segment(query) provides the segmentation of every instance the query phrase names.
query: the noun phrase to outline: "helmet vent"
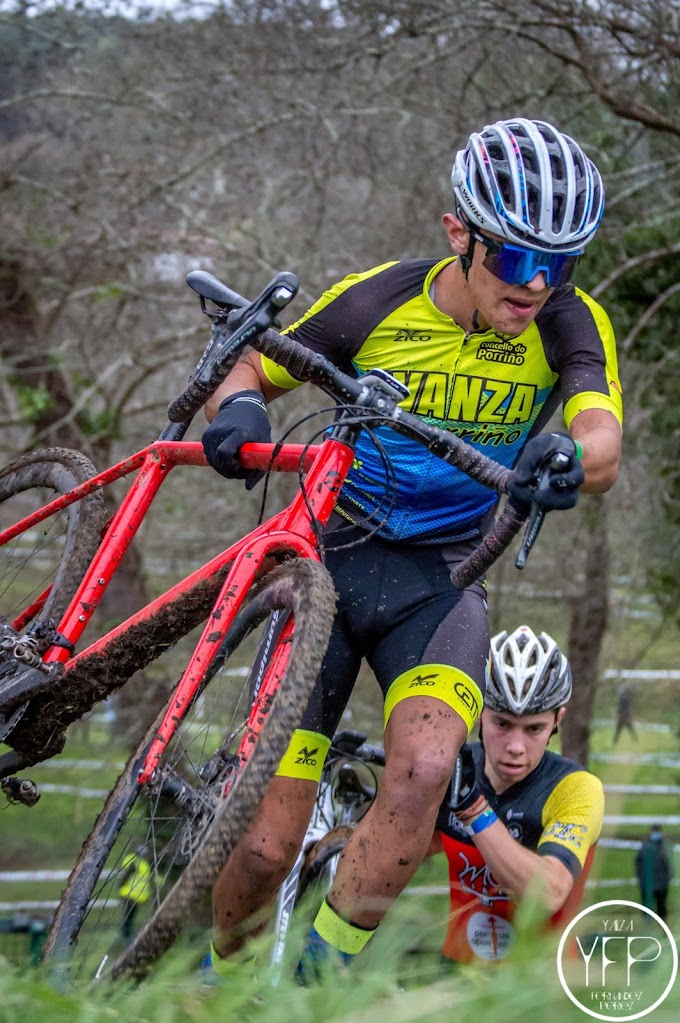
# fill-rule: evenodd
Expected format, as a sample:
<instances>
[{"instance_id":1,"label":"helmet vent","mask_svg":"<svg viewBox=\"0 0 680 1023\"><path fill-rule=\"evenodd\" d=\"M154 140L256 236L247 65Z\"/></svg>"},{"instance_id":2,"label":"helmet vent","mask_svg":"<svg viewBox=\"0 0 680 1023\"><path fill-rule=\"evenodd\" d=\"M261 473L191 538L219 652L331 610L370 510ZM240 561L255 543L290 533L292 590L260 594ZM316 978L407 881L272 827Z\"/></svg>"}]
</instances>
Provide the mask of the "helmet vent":
<instances>
[{"instance_id":1,"label":"helmet vent","mask_svg":"<svg viewBox=\"0 0 680 1023\"><path fill-rule=\"evenodd\" d=\"M537 713L558 708L568 702L572 689L571 673L568 662L553 639L545 633L536 634L527 626L521 626L509 636L507 632L500 633L491 640L490 670L484 705L490 708L518 715Z\"/></svg>"},{"instance_id":2,"label":"helmet vent","mask_svg":"<svg viewBox=\"0 0 680 1023\"><path fill-rule=\"evenodd\" d=\"M546 122L517 118L488 124L480 133L471 134L466 149L457 153L451 179L458 205L470 211L470 219L478 228L501 236L509 241L539 249L567 252L580 251L591 239L600 221L604 207L604 191L599 171L573 139L563 134Z\"/></svg>"}]
</instances>

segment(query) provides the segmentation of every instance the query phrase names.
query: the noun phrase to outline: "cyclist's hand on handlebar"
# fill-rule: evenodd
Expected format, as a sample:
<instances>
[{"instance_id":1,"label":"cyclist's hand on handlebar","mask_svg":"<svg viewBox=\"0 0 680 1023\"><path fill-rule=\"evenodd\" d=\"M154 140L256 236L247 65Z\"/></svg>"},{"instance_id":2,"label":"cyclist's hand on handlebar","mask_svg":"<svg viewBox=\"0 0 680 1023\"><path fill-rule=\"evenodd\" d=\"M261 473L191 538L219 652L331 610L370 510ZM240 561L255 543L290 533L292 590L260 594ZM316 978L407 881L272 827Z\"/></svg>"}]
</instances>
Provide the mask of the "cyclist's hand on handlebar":
<instances>
[{"instance_id":1,"label":"cyclist's hand on handlebar","mask_svg":"<svg viewBox=\"0 0 680 1023\"><path fill-rule=\"evenodd\" d=\"M224 399L220 404L218 413L202 435L203 448L209 464L224 477L231 479L245 479L247 491L252 489L263 476L263 472L244 469L238 457L239 450L246 443L267 443L271 441L271 429L263 396L256 390L242 390Z\"/></svg>"},{"instance_id":2,"label":"cyclist's hand on handlebar","mask_svg":"<svg viewBox=\"0 0 680 1023\"><path fill-rule=\"evenodd\" d=\"M471 746L466 742L460 749L456 766L456 773L458 777L458 787L456 804L450 807L457 814L466 810L473 806L482 795L476 781L476 769Z\"/></svg>"},{"instance_id":3,"label":"cyclist's hand on handlebar","mask_svg":"<svg viewBox=\"0 0 680 1023\"><path fill-rule=\"evenodd\" d=\"M568 509L574 507L577 501L579 488L585 480L583 467L577 455L575 442L567 434L556 432L536 436L528 441L519 458L508 483L509 502L524 514L534 502L543 510ZM542 472L548 470L545 482L538 486Z\"/></svg>"}]
</instances>

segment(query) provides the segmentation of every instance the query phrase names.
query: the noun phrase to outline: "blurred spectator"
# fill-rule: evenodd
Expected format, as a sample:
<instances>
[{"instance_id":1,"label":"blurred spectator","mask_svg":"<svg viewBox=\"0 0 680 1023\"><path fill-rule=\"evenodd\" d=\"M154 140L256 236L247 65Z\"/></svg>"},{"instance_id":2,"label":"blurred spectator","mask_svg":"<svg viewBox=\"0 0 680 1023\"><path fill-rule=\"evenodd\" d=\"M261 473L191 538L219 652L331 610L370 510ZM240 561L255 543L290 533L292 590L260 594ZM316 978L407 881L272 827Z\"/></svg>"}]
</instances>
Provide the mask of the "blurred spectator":
<instances>
[{"instance_id":1,"label":"blurred spectator","mask_svg":"<svg viewBox=\"0 0 680 1023\"><path fill-rule=\"evenodd\" d=\"M147 857L146 847L142 846L134 853L129 853L123 858L122 865L124 873L119 893L123 906L123 913L121 925L121 939L127 944L132 940L134 933L134 920L140 907L149 900L153 889L153 877L151 865Z\"/></svg>"},{"instance_id":2,"label":"blurred spectator","mask_svg":"<svg viewBox=\"0 0 680 1023\"><path fill-rule=\"evenodd\" d=\"M653 825L649 835L643 842L636 854L635 866L640 888L641 903L656 912L664 921L667 917L667 898L672 872L671 858L667 850L660 825Z\"/></svg>"},{"instance_id":3,"label":"blurred spectator","mask_svg":"<svg viewBox=\"0 0 680 1023\"><path fill-rule=\"evenodd\" d=\"M612 744L616 744L620 735L625 727L635 739L637 739L632 713L633 707L633 692L631 687L623 684L619 689L617 704L615 731Z\"/></svg>"}]
</instances>

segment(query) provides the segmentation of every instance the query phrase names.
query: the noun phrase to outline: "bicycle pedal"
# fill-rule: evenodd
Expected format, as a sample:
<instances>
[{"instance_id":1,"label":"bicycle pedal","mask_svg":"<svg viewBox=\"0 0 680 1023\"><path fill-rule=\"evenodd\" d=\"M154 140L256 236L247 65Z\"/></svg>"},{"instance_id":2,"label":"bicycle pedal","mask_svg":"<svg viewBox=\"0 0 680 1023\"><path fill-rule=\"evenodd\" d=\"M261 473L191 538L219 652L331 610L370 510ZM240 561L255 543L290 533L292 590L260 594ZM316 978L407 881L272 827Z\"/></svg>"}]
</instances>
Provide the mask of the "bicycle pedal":
<instances>
[{"instance_id":1,"label":"bicycle pedal","mask_svg":"<svg viewBox=\"0 0 680 1023\"><path fill-rule=\"evenodd\" d=\"M8 777L0 781L0 787L10 803L15 804L21 803L29 807L33 806L40 800L41 796L37 785L31 779L24 779L17 777Z\"/></svg>"}]
</instances>

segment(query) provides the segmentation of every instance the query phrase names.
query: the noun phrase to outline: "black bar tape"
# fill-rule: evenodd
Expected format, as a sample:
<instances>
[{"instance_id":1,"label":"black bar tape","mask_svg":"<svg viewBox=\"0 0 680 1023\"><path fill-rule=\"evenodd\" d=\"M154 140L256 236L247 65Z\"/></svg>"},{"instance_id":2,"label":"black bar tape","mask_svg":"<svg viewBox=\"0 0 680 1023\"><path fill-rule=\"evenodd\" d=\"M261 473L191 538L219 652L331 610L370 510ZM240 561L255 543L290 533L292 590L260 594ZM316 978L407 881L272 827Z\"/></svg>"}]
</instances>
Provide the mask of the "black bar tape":
<instances>
[{"instance_id":1,"label":"black bar tape","mask_svg":"<svg viewBox=\"0 0 680 1023\"><path fill-rule=\"evenodd\" d=\"M227 353L223 362L218 361L211 371L209 380L191 380L183 392L169 404L167 413L170 421L182 423L190 421L214 393L237 362L239 355L239 351Z\"/></svg>"},{"instance_id":2,"label":"black bar tape","mask_svg":"<svg viewBox=\"0 0 680 1023\"><path fill-rule=\"evenodd\" d=\"M463 589L485 574L491 565L509 545L520 530L525 520L526 516L517 511L512 505L506 503L504 510L476 549L462 562L451 573L454 585Z\"/></svg>"},{"instance_id":3,"label":"black bar tape","mask_svg":"<svg viewBox=\"0 0 680 1023\"><path fill-rule=\"evenodd\" d=\"M191 420L214 392L215 388L206 383L191 382L183 392L169 404L167 412L169 420L174 423L183 423Z\"/></svg>"},{"instance_id":4,"label":"black bar tape","mask_svg":"<svg viewBox=\"0 0 680 1023\"><path fill-rule=\"evenodd\" d=\"M456 447L455 454L449 456L446 460L452 462L460 469L480 483L499 493L507 493L507 480L510 475L510 470L489 458L463 442L456 438L459 443Z\"/></svg>"},{"instance_id":5,"label":"black bar tape","mask_svg":"<svg viewBox=\"0 0 680 1023\"><path fill-rule=\"evenodd\" d=\"M280 334L272 329L269 329L250 343L262 354L284 368L294 379L302 381L313 381L314 375L314 368L318 358L316 354L292 339Z\"/></svg>"}]
</instances>

